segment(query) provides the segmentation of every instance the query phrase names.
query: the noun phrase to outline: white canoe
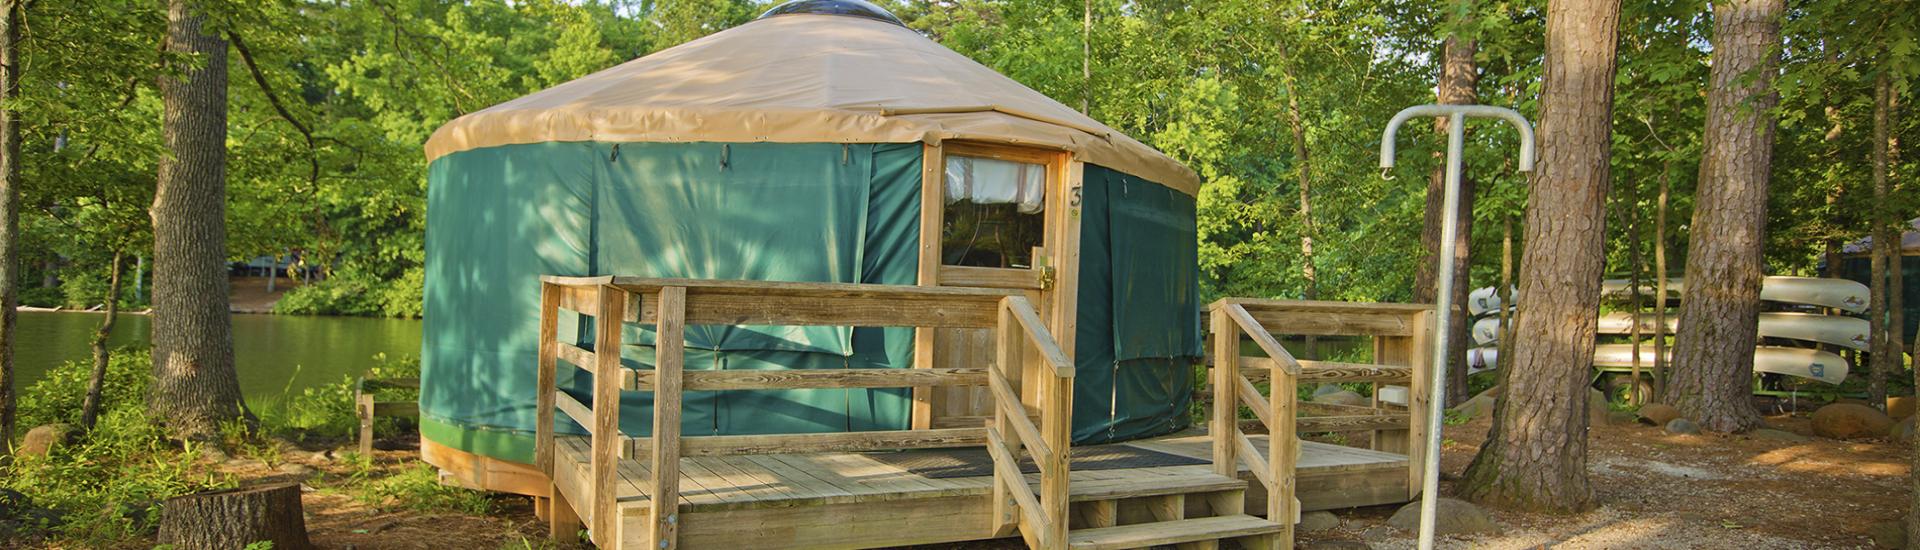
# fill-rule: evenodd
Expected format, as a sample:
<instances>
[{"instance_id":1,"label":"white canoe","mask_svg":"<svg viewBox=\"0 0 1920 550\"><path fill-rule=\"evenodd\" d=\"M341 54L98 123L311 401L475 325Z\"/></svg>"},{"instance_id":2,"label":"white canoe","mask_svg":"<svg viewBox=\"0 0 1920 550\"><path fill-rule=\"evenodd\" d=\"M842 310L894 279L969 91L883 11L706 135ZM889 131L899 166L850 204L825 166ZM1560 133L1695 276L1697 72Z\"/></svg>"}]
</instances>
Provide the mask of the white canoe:
<instances>
[{"instance_id":1,"label":"white canoe","mask_svg":"<svg viewBox=\"0 0 1920 550\"><path fill-rule=\"evenodd\" d=\"M1820 350L1773 346L1760 346L1755 349L1754 372L1780 374L1816 380L1837 385L1846 378L1851 365L1837 354ZM1602 344L1595 347L1593 367L1631 367L1633 362L1632 344ZM1492 367L1497 361L1497 348L1483 347L1470 350L1469 357L1470 365L1480 361ZM1652 345L1642 345L1640 351L1642 368L1651 368L1656 354ZM1668 348L1668 359L1673 351Z\"/></svg>"},{"instance_id":2,"label":"white canoe","mask_svg":"<svg viewBox=\"0 0 1920 550\"><path fill-rule=\"evenodd\" d=\"M1867 320L1853 317L1824 315L1807 313L1767 312L1759 315L1758 334L1762 337L1789 339L1830 344L1864 351L1868 348L1870 324ZM1633 322L1631 312L1614 312L1598 318L1597 332L1601 334L1631 334ZM1498 342L1500 325L1498 317L1485 317L1475 321L1471 333L1476 344L1486 345ZM1642 314L1642 333L1651 335L1655 320L1652 315ZM1666 317L1666 329L1670 335L1677 326L1678 314L1671 314Z\"/></svg>"},{"instance_id":3,"label":"white canoe","mask_svg":"<svg viewBox=\"0 0 1920 550\"><path fill-rule=\"evenodd\" d=\"M1846 279L1771 276L1763 278L1760 300L1836 308L1857 313L1865 311L1868 306L1869 289L1866 285ZM1478 315L1499 309L1502 305L1502 300L1493 287L1482 287L1469 293L1468 307L1471 313ZM1602 292L1607 295L1622 296L1629 294L1631 283L1625 279L1609 279L1602 282ZM1684 278L1674 278L1667 281L1670 298L1678 298L1684 290ZM1649 295L1655 292L1654 282L1642 282L1642 292Z\"/></svg>"}]
</instances>

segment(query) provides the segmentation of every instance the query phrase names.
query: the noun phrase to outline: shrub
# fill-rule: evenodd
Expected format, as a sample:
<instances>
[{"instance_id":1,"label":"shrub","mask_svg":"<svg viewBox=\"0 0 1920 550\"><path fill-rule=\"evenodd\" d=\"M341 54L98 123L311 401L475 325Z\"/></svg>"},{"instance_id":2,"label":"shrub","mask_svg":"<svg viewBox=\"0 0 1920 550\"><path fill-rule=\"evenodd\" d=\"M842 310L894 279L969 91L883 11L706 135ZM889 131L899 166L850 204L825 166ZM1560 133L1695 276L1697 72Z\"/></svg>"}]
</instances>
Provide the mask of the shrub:
<instances>
[{"instance_id":1,"label":"shrub","mask_svg":"<svg viewBox=\"0 0 1920 550\"><path fill-rule=\"evenodd\" d=\"M334 438L351 435L357 430L358 421L353 401L355 378L343 377L340 381L304 389L297 393L287 393L279 401L264 402L255 407L262 429L269 434L296 439L311 436ZM374 357L374 366L366 373L373 378L418 378L421 371L418 358L406 357L395 359L381 354ZM381 389L374 394L384 400L417 399L417 391L404 389ZM376 430L393 429L396 419L380 418L376 420Z\"/></svg>"},{"instance_id":2,"label":"shrub","mask_svg":"<svg viewBox=\"0 0 1920 550\"><path fill-rule=\"evenodd\" d=\"M413 318L421 316L423 308L424 269L416 267L405 270L399 278L384 280L366 276L343 273L323 280L298 287L286 293L275 305L274 312L282 314L374 316Z\"/></svg>"},{"instance_id":3,"label":"shrub","mask_svg":"<svg viewBox=\"0 0 1920 550\"><path fill-rule=\"evenodd\" d=\"M23 392L18 403L19 425L26 427L55 423L77 424L80 419L82 402L91 376L92 362L88 361L67 361L48 371L44 377ZM124 347L112 351L104 381L101 408L102 412L117 408L143 408L152 379L151 355L147 349Z\"/></svg>"},{"instance_id":4,"label":"shrub","mask_svg":"<svg viewBox=\"0 0 1920 550\"><path fill-rule=\"evenodd\" d=\"M172 444L139 406L120 405L106 409L94 430L79 442L58 446L48 456L21 456L1 471L0 486L26 494L38 505L58 511L60 524L39 526L89 547L105 547L154 531L161 501L197 491L230 487L232 479L193 471L197 450Z\"/></svg>"}]
</instances>

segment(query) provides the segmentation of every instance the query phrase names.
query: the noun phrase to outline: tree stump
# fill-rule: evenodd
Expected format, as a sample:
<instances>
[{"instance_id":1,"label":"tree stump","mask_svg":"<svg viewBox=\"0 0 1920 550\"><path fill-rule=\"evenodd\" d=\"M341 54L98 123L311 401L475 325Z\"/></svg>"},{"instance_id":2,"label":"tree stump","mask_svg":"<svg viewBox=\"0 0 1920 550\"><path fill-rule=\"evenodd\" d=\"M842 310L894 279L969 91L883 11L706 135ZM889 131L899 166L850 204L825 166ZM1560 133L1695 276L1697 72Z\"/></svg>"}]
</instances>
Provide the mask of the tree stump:
<instances>
[{"instance_id":1,"label":"tree stump","mask_svg":"<svg viewBox=\"0 0 1920 550\"><path fill-rule=\"evenodd\" d=\"M166 500L162 506L157 542L183 550L239 550L250 544L263 541L271 542L273 550L302 550L313 548L306 534L299 484L290 483L197 493Z\"/></svg>"}]
</instances>

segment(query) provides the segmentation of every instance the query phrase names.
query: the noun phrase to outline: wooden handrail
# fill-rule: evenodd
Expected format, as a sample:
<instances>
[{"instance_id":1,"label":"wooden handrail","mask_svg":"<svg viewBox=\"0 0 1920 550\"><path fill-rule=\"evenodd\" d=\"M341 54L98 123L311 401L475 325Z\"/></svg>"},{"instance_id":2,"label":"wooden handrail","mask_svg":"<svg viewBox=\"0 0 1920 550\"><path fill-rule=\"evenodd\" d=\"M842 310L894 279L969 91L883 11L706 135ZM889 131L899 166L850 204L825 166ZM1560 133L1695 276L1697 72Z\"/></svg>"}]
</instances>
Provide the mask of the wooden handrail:
<instances>
[{"instance_id":1,"label":"wooden handrail","mask_svg":"<svg viewBox=\"0 0 1920 550\"><path fill-rule=\"evenodd\" d=\"M1299 362L1276 341L1270 333L1266 330L1239 304L1230 304L1225 307L1227 314L1269 357L1289 375L1298 376L1302 368Z\"/></svg>"},{"instance_id":2,"label":"wooden handrail","mask_svg":"<svg viewBox=\"0 0 1920 550\"><path fill-rule=\"evenodd\" d=\"M1071 361L1058 346L1050 333L1038 317L1029 301L1024 296L1010 296L1002 299L1002 307L1011 309L1018 324L1027 339L1027 343L1038 347L1040 353L1054 378L1073 378L1075 374L1075 367Z\"/></svg>"}]
</instances>

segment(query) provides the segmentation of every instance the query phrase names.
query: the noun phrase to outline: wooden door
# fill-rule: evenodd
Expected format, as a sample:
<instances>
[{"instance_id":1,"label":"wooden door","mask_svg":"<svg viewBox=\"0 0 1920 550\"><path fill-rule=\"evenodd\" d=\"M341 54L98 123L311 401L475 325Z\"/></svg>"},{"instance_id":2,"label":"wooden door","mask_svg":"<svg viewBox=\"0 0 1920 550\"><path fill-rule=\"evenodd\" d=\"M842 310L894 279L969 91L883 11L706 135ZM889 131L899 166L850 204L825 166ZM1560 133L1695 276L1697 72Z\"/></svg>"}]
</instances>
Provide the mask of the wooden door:
<instances>
[{"instance_id":1,"label":"wooden door","mask_svg":"<svg viewBox=\"0 0 1920 550\"><path fill-rule=\"evenodd\" d=\"M925 286L961 286L1018 289L1026 292L1062 349L1071 358L1075 326L1080 216L1079 204L1082 166L1066 152L1004 145L951 141L924 149L919 284ZM915 368L985 368L994 358L994 341L989 330L979 329L921 329L916 333ZM980 426L992 411L986 387L915 388L914 428Z\"/></svg>"}]
</instances>

